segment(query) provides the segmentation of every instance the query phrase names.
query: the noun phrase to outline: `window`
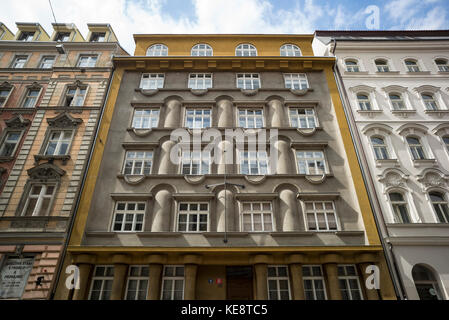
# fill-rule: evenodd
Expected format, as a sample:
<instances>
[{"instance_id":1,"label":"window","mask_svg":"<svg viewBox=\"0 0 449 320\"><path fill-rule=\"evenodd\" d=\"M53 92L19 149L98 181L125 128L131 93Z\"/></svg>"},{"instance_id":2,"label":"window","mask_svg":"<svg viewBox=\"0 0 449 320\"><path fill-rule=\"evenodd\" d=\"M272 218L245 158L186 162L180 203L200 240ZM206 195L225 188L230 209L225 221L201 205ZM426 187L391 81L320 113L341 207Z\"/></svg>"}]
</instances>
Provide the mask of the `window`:
<instances>
[{"instance_id":1,"label":"window","mask_svg":"<svg viewBox=\"0 0 449 320\"><path fill-rule=\"evenodd\" d=\"M371 137L371 142L376 159L377 160L384 160L389 159L388 150L387 152L387 147L383 138L381 137Z\"/></svg>"},{"instance_id":2,"label":"window","mask_svg":"<svg viewBox=\"0 0 449 320\"><path fill-rule=\"evenodd\" d=\"M41 62L40 64L40 68L43 69L48 69L52 68L55 61L55 57L53 56L45 56L47 57L43 57Z\"/></svg>"},{"instance_id":3,"label":"window","mask_svg":"<svg viewBox=\"0 0 449 320\"><path fill-rule=\"evenodd\" d=\"M24 68L28 58L27 56L16 56L12 65L12 68Z\"/></svg>"},{"instance_id":4,"label":"window","mask_svg":"<svg viewBox=\"0 0 449 320\"><path fill-rule=\"evenodd\" d=\"M208 229L208 203L179 203L178 222L178 226L177 231L182 232L206 232Z\"/></svg>"},{"instance_id":5,"label":"window","mask_svg":"<svg viewBox=\"0 0 449 320\"><path fill-rule=\"evenodd\" d=\"M55 41L60 41L62 42L69 41L70 35L72 33L68 32L58 32L54 40Z\"/></svg>"},{"instance_id":6,"label":"window","mask_svg":"<svg viewBox=\"0 0 449 320\"><path fill-rule=\"evenodd\" d=\"M237 74L237 88L239 88L245 90L253 90L257 89L261 87L260 82L259 74L253 74L245 73L243 74Z\"/></svg>"},{"instance_id":7,"label":"window","mask_svg":"<svg viewBox=\"0 0 449 320\"><path fill-rule=\"evenodd\" d=\"M242 221L243 231L252 232L269 232L274 230L273 226L272 207L272 202L242 202Z\"/></svg>"},{"instance_id":8,"label":"window","mask_svg":"<svg viewBox=\"0 0 449 320\"><path fill-rule=\"evenodd\" d=\"M442 138L444 143L449 153L449 136L445 136L443 137Z\"/></svg>"},{"instance_id":9,"label":"window","mask_svg":"<svg viewBox=\"0 0 449 320\"><path fill-rule=\"evenodd\" d=\"M301 74L295 73L293 74L284 74L285 87L289 89L298 90L304 90L308 88L308 83L307 78L305 74Z\"/></svg>"},{"instance_id":10,"label":"window","mask_svg":"<svg viewBox=\"0 0 449 320\"><path fill-rule=\"evenodd\" d=\"M206 109L188 108L190 109L186 109L186 116L185 125L187 128L194 129L209 128L211 125L211 111L210 109Z\"/></svg>"},{"instance_id":11,"label":"window","mask_svg":"<svg viewBox=\"0 0 449 320\"><path fill-rule=\"evenodd\" d=\"M442 59L436 59L435 62L437 66L439 71L444 72L449 72L449 67L448 60Z\"/></svg>"},{"instance_id":12,"label":"window","mask_svg":"<svg viewBox=\"0 0 449 320\"><path fill-rule=\"evenodd\" d=\"M345 61L347 72L359 72L360 70L357 61L350 60L346 60L348 61Z\"/></svg>"},{"instance_id":13,"label":"window","mask_svg":"<svg viewBox=\"0 0 449 320\"><path fill-rule=\"evenodd\" d=\"M301 52L298 46L291 44L284 44L286 45L282 45L280 49L280 55L283 56L301 56Z\"/></svg>"},{"instance_id":14,"label":"window","mask_svg":"<svg viewBox=\"0 0 449 320\"><path fill-rule=\"evenodd\" d=\"M35 32L30 32L22 31L18 39L20 41L32 41L34 37Z\"/></svg>"},{"instance_id":15,"label":"window","mask_svg":"<svg viewBox=\"0 0 449 320\"><path fill-rule=\"evenodd\" d=\"M406 139L409 146L409 148L413 158L413 160L419 160L426 159L425 152L424 154L424 149L421 143L419 138L415 137L407 137Z\"/></svg>"},{"instance_id":16,"label":"window","mask_svg":"<svg viewBox=\"0 0 449 320\"><path fill-rule=\"evenodd\" d=\"M213 56L213 52L212 47L207 44L196 44L191 50L191 56Z\"/></svg>"},{"instance_id":17,"label":"window","mask_svg":"<svg viewBox=\"0 0 449 320\"><path fill-rule=\"evenodd\" d=\"M316 119L315 112L313 108L290 108L289 110L290 122L291 126L297 128L308 129L312 129L316 127Z\"/></svg>"},{"instance_id":18,"label":"window","mask_svg":"<svg viewBox=\"0 0 449 320\"><path fill-rule=\"evenodd\" d=\"M78 67L82 68L91 67L95 67L97 60L97 56L80 56L78 63Z\"/></svg>"},{"instance_id":19,"label":"window","mask_svg":"<svg viewBox=\"0 0 449 320\"><path fill-rule=\"evenodd\" d=\"M299 174L314 175L321 175L326 173L326 167L324 155L324 152L320 151L297 151L296 154Z\"/></svg>"},{"instance_id":20,"label":"window","mask_svg":"<svg viewBox=\"0 0 449 320\"><path fill-rule=\"evenodd\" d=\"M410 223L409 215L408 212L407 203L404 198L402 194L397 192L389 192L389 197L391 204L394 216L395 223Z\"/></svg>"},{"instance_id":21,"label":"window","mask_svg":"<svg viewBox=\"0 0 449 320\"><path fill-rule=\"evenodd\" d=\"M0 88L0 107L6 106L5 105L6 103L12 90L13 89L7 88Z\"/></svg>"},{"instance_id":22,"label":"window","mask_svg":"<svg viewBox=\"0 0 449 320\"><path fill-rule=\"evenodd\" d=\"M379 60L375 60L375 62L377 69L378 72L387 72L391 71L389 69L388 63L387 61L382 59L377 59Z\"/></svg>"},{"instance_id":23,"label":"window","mask_svg":"<svg viewBox=\"0 0 449 320\"><path fill-rule=\"evenodd\" d=\"M113 231L126 232L138 232L143 231L144 219L145 212L146 206L145 202L120 202L122 201L116 203L115 213L113 227Z\"/></svg>"},{"instance_id":24,"label":"window","mask_svg":"<svg viewBox=\"0 0 449 320\"><path fill-rule=\"evenodd\" d=\"M159 116L159 109L136 109L134 113L133 122L133 128L140 129L148 129L155 128L158 126Z\"/></svg>"},{"instance_id":25,"label":"window","mask_svg":"<svg viewBox=\"0 0 449 320\"><path fill-rule=\"evenodd\" d=\"M438 106L436 101L433 95L429 94L421 94L424 104L427 110L431 110L435 111L438 110Z\"/></svg>"},{"instance_id":26,"label":"window","mask_svg":"<svg viewBox=\"0 0 449 320\"><path fill-rule=\"evenodd\" d=\"M360 287L359 278L357 274L357 271L354 265L338 265L338 277L341 294L343 300L363 300L363 299Z\"/></svg>"},{"instance_id":27,"label":"window","mask_svg":"<svg viewBox=\"0 0 449 320\"><path fill-rule=\"evenodd\" d=\"M426 267L422 265L415 265L412 269L412 275L420 300L443 300L441 293L438 283L435 277L433 272Z\"/></svg>"},{"instance_id":28,"label":"window","mask_svg":"<svg viewBox=\"0 0 449 320\"><path fill-rule=\"evenodd\" d=\"M253 151L249 152L245 151L240 151L240 174L251 175L264 175L269 174L268 165L268 157L266 151Z\"/></svg>"},{"instance_id":29,"label":"window","mask_svg":"<svg viewBox=\"0 0 449 320\"><path fill-rule=\"evenodd\" d=\"M167 56L168 54L168 47L162 44L156 44L149 47L146 54L148 56Z\"/></svg>"},{"instance_id":30,"label":"window","mask_svg":"<svg viewBox=\"0 0 449 320\"><path fill-rule=\"evenodd\" d=\"M87 87L68 87L66 93L64 105L67 106L83 106L87 90Z\"/></svg>"},{"instance_id":31,"label":"window","mask_svg":"<svg viewBox=\"0 0 449 320\"><path fill-rule=\"evenodd\" d=\"M56 186L55 184L32 184L29 191L27 198L26 198L24 207L22 212L22 216L48 216L52 200L54 197Z\"/></svg>"},{"instance_id":32,"label":"window","mask_svg":"<svg viewBox=\"0 0 449 320\"><path fill-rule=\"evenodd\" d=\"M190 74L189 77L188 84L188 88L193 89L205 89L212 88L212 74Z\"/></svg>"},{"instance_id":33,"label":"window","mask_svg":"<svg viewBox=\"0 0 449 320\"><path fill-rule=\"evenodd\" d=\"M111 295L114 272L114 266L96 266L94 272L93 278L92 279L92 283L89 295L89 300L109 300Z\"/></svg>"},{"instance_id":34,"label":"window","mask_svg":"<svg viewBox=\"0 0 449 320\"><path fill-rule=\"evenodd\" d=\"M127 151L123 171L124 174L133 175L149 175L151 172L152 163L153 159L153 151Z\"/></svg>"},{"instance_id":35,"label":"window","mask_svg":"<svg viewBox=\"0 0 449 320\"><path fill-rule=\"evenodd\" d=\"M430 192L429 195L430 198L435 212L437 216L440 223L449 223L449 214L448 203L443 194L439 192Z\"/></svg>"},{"instance_id":36,"label":"window","mask_svg":"<svg viewBox=\"0 0 449 320\"><path fill-rule=\"evenodd\" d=\"M419 72L420 70L418 66L416 61L412 60L407 60L406 59L405 64L407 68L408 72Z\"/></svg>"},{"instance_id":37,"label":"window","mask_svg":"<svg viewBox=\"0 0 449 320\"><path fill-rule=\"evenodd\" d=\"M126 300L146 300L147 296L148 287L149 279L149 268L150 267L146 266L133 265L129 267L127 283L126 288Z\"/></svg>"},{"instance_id":38,"label":"window","mask_svg":"<svg viewBox=\"0 0 449 320\"><path fill-rule=\"evenodd\" d=\"M19 141L21 137L21 133L22 132L19 131L15 132L8 132L6 135L0 148L0 157L11 157L13 156Z\"/></svg>"},{"instance_id":39,"label":"window","mask_svg":"<svg viewBox=\"0 0 449 320\"><path fill-rule=\"evenodd\" d=\"M305 300L325 300L327 299L325 286L324 279L322 271L321 266L317 265L302 265L302 273L305 295Z\"/></svg>"},{"instance_id":40,"label":"window","mask_svg":"<svg viewBox=\"0 0 449 320\"><path fill-rule=\"evenodd\" d=\"M163 88L164 86L164 74L142 74L142 76L140 86L141 89L156 89Z\"/></svg>"},{"instance_id":41,"label":"window","mask_svg":"<svg viewBox=\"0 0 449 320\"><path fill-rule=\"evenodd\" d=\"M264 123L263 118L263 109L239 109L239 126L243 128L262 128Z\"/></svg>"},{"instance_id":42,"label":"window","mask_svg":"<svg viewBox=\"0 0 449 320\"><path fill-rule=\"evenodd\" d=\"M236 47L235 54L237 56L257 56L257 52L256 47L250 44L241 44Z\"/></svg>"},{"instance_id":43,"label":"window","mask_svg":"<svg viewBox=\"0 0 449 320\"><path fill-rule=\"evenodd\" d=\"M289 300L290 298L289 278L287 266L268 266L267 271L268 277L268 300Z\"/></svg>"},{"instance_id":44,"label":"window","mask_svg":"<svg viewBox=\"0 0 449 320\"><path fill-rule=\"evenodd\" d=\"M24 99L23 102L22 106L25 108L31 108L35 107L36 104L41 90L39 89L28 89Z\"/></svg>"},{"instance_id":45,"label":"window","mask_svg":"<svg viewBox=\"0 0 449 320\"><path fill-rule=\"evenodd\" d=\"M104 32L96 32L92 33L90 40L92 42L104 42L105 40L106 33Z\"/></svg>"},{"instance_id":46,"label":"window","mask_svg":"<svg viewBox=\"0 0 449 320\"><path fill-rule=\"evenodd\" d=\"M44 155L64 155L68 154L69 149L74 131L72 130L55 130L50 132L49 139L45 151Z\"/></svg>"},{"instance_id":47,"label":"window","mask_svg":"<svg viewBox=\"0 0 449 320\"><path fill-rule=\"evenodd\" d=\"M306 201L305 204L305 209L307 220L308 230L313 231L334 231L338 230L336 217L335 206L333 201Z\"/></svg>"},{"instance_id":48,"label":"window","mask_svg":"<svg viewBox=\"0 0 449 320\"><path fill-rule=\"evenodd\" d=\"M400 94L389 94L389 98L392 105L393 110L402 110L406 109L405 104Z\"/></svg>"},{"instance_id":49,"label":"window","mask_svg":"<svg viewBox=\"0 0 449 320\"><path fill-rule=\"evenodd\" d=\"M182 300L184 295L184 266L174 266L166 265L165 267L164 265L162 284L161 300Z\"/></svg>"},{"instance_id":50,"label":"window","mask_svg":"<svg viewBox=\"0 0 449 320\"><path fill-rule=\"evenodd\" d=\"M367 111L372 110L371 103L368 95L364 94L357 94L357 98L360 109L360 110Z\"/></svg>"},{"instance_id":51,"label":"window","mask_svg":"<svg viewBox=\"0 0 449 320\"><path fill-rule=\"evenodd\" d=\"M202 151L184 151L183 149L181 160L181 173L187 175L202 175L210 173L210 153Z\"/></svg>"}]
</instances>

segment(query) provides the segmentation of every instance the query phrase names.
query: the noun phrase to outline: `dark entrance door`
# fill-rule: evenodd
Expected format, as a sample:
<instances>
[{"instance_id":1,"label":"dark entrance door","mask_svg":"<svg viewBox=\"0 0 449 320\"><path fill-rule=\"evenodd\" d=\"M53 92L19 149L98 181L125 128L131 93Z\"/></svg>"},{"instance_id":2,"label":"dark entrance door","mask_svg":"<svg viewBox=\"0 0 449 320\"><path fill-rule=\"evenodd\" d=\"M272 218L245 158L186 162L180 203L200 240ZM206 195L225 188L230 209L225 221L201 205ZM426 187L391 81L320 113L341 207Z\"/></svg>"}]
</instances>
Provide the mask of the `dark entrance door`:
<instances>
[{"instance_id":1,"label":"dark entrance door","mask_svg":"<svg viewBox=\"0 0 449 320\"><path fill-rule=\"evenodd\" d=\"M227 296L227 300L253 300L253 271L251 266L238 266L234 267L227 267L226 270Z\"/></svg>"}]
</instances>

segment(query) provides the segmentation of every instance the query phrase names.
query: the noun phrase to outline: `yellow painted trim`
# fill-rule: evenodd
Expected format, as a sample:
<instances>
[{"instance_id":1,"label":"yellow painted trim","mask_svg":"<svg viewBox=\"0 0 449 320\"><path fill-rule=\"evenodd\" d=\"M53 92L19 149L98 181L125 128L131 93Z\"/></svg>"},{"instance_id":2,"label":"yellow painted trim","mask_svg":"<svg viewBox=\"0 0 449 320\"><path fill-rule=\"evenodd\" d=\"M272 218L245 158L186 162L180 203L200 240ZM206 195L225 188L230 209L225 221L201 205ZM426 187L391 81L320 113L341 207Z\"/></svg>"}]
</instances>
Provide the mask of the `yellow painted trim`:
<instances>
[{"instance_id":1,"label":"yellow painted trim","mask_svg":"<svg viewBox=\"0 0 449 320\"><path fill-rule=\"evenodd\" d=\"M120 69L115 70L110 89L109 96L106 103L98 134L92 156L82 194L80 200L80 204L77 211L71 236L69 242L70 245L80 245L82 240L87 219L99 171L103 156L104 148L106 144L113 113L116 105L116 101L124 72L124 69Z\"/></svg>"},{"instance_id":2,"label":"yellow painted trim","mask_svg":"<svg viewBox=\"0 0 449 320\"><path fill-rule=\"evenodd\" d=\"M380 245L380 240L375 222L373 213L371 209L366 187L364 182L351 136L338 89L335 79L333 71L331 68L326 68L325 71L329 90L339 126L340 132L344 145L353 183L355 188L368 240L368 243L374 245Z\"/></svg>"}]
</instances>

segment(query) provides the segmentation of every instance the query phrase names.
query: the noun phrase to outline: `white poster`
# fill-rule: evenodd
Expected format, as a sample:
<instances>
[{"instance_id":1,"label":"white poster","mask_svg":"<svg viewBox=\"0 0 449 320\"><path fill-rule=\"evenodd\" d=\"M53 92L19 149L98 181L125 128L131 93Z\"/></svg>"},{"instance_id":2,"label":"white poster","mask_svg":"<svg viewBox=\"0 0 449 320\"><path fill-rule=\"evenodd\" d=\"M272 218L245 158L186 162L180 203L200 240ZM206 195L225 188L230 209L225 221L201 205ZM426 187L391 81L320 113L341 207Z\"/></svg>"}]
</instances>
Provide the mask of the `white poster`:
<instances>
[{"instance_id":1,"label":"white poster","mask_svg":"<svg viewBox=\"0 0 449 320\"><path fill-rule=\"evenodd\" d=\"M34 258L33 257L29 258L7 258L2 268L0 275L0 298L21 298L28 279L30 273L33 266Z\"/></svg>"}]
</instances>

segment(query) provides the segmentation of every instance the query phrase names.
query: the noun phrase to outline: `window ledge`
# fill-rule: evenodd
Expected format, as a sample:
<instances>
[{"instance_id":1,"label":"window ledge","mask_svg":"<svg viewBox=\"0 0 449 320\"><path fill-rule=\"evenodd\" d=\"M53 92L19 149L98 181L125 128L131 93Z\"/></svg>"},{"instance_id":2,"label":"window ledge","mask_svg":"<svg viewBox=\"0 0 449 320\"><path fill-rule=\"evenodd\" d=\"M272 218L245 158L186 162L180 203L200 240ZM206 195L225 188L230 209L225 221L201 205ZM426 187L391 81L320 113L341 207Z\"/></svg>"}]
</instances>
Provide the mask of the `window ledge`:
<instances>
[{"instance_id":1,"label":"window ledge","mask_svg":"<svg viewBox=\"0 0 449 320\"><path fill-rule=\"evenodd\" d=\"M368 115L369 117L373 117L379 114L382 114L383 112L383 110L362 110L358 109L357 112L360 114L364 115Z\"/></svg>"},{"instance_id":2,"label":"window ledge","mask_svg":"<svg viewBox=\"0 0 449 320\"><path fill-rule=\"evenodd\" d=\"M413 159L413 166L415 167L419 167L425 165L436 165L437 163L436 159Z\"/></svg>"},{"instance_id":3,"label":"window ledge","mask_svg":"<svg viewBox=\"0 0 449 320\"><path fill-rule=\"evenodd\" d=\"M309 87L308 88L300 90L294 89L290 89L290 92L295 95L298 96L303 96L307 94L308 92L312 92L315 90Z\"/></svg>"},{"instance_id":4,"label":"window ledge","mask_svg":"<svg viewBox=\"0 0 449 320\"><path fill-rule=\"evenodd\" d=\"M393 165L398 166L399 164L399 163L398 159L375 159L376 165L376 167L381 167L386 165L390 166Z\"/></svg>"},{"instance_id":5,"label":"window ledge","mask_svg":"<svg viewBox=\"0 0 449 320\"><path fill-rule=\"evenodd\" d=\"M37 154L39 155L34 155L35 162L38 162L42 160L46 160L51 163L55 160L59 160L63 162L62 163L64 166L67 162L67 161L71 159L71 156L69 155L47 155Z\"/></svg>"},{"instance_id":6,"label":"window ledge","mask_svg":"<svg viewBox=\"0 0 449 320\"><path fill-rule=\"evenodd\" d=\"M374 73L378 75L386 74L387 75L398 74L401 72L399 71L389 71L385 72L385 71L383 72L377 71Z\"/></svg>"},{"instance_id":7,"label":"window ledge","mask_svg":"<svg viewBox=\"0 0 449 320\"><path fill-rule=\"evenodd\" d=\"M269 234L273 237L309 237L313 235L313 233L304 231L293 231L287 232L270 232Z\"/></svg>"},{"instance_id":8,"label":"window ledge","mask_svg":"<svg viewBox=\"0 0 449 320\"><path fill-rule=\"evenodd\" d=\"M409 116L409 115L416 114L416 110L414 109L407 109L405 110L391 110L391 113L398 116L403 117L405 118Z\"/></svg>"},{"instance_id":9,"label":"window ledge","mask_svg":"<svg viewBox=\"0 0 449 320\"><path fill-rule=\"evenodd\" d=\"M410 223L394 223L390 222L385 224L387 227L404 228L424 228L428 227L437 228L445 228L449 229L449 223L424 223L420 222Z\"/></svg>"},{"instance_id":10,"label":"window ledge","mask_svg":"<svg viewBox=\"0 0 449 320\"><path fill-rule=\"evenodd\" d=\"M414 72L410 71L406 71L406 74L411 75L429 75L432 73L429 71L420 71Z\"/></svg>"},{"instance_id":11,"label":"window ledge","mask_svg":"<svg viewBox=\"0 0 449 320\"><path fill-rule=\"evenodd\" d=\"M202 96L207 94L208 93L208 89L190 89L190 91L193 95L198 96Z\"/></svg>"},{"instance_id":12,"label":"window ledge","mask_svg":"<svg viewBox=\"0 0 449 320\"><path fill-rule=\"evenodd\" d=\"M370 73L367 71L361 71L355 72L345 71L344 74L347 75L367 75Z\"/></svg>"},{"instance_id":13,"label":"window ledge","mask_svg":"<svg viewBox=\"0 0 449 320\"><path fill-rule=\"evenodd\" d=\"M448 75L449 73L449 71L438 71L437 73L439 74Z\"/></svg>"},{"instance_id":14,"label":"window ledge","mask_svg":"<svg viewBox=\"0 0 449 320\"><path fill-rule=\"evenodd\" d=\"M253 96L257 94L259 90L260 89L242 89L240 88L241 93L245 95L246 96Z\"/></svg>"},{"instance_id":15,"label":"window ledge","mask_svg":"<svg viewBox=\"0 0 449 320\"><path fill-rule=\"evenodd\" d=\"M12 156L1 156L0 159L0 163L5 162L9 162L15 159L14 158L13 156Z\"/></svg>"},{"instance_id":16,"label":"window ledge","mask_svg":"<svg viewBox=\"0 0 449 320\"><path fill-rule=\"evenodd\" d=\"M424 112L427 114L436 116L441 117L445 115L447 115L449 114L449 110L445 109L435 110L427 110L427 108Z\"/></svg>"}]
</instances>

